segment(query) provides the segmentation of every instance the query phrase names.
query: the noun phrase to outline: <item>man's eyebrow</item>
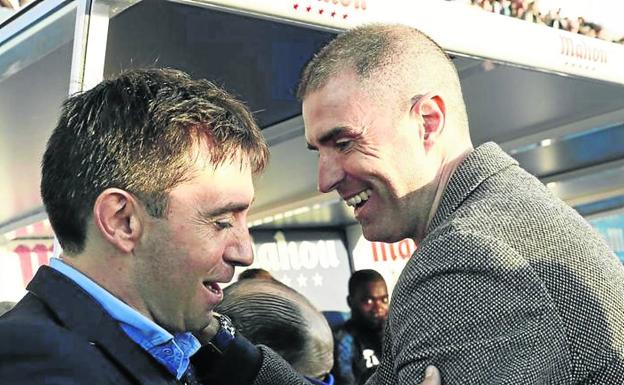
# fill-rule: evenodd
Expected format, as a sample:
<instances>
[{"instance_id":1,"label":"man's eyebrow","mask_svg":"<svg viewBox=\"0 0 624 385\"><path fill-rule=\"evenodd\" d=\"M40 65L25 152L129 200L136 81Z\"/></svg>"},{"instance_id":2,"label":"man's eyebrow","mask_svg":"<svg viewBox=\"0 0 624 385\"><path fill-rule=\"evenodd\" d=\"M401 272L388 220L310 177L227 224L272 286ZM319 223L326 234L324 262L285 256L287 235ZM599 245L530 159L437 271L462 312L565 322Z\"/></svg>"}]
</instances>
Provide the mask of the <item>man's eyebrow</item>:
<instances>
[{"instance_id":1,"label":"man's eyebrow","mask_svg":"<svg viewBox=\"0 0 624 385\"><path fill-rule=\"evenodd\" d=\"M199 216L205 219L211 219L227 213L232 213L244 211L248 209L252 204L231 203L224 206L216 208L212 210L202 211L198 211ZM255 197L254 197L251 203L255 202Z\"/></svg>"},{"instance_id":2,"label":"man's eyebrow","mask_svg":"<svg viewBox=\"0 0 624 385\"><path fill-rule=\"evenodd\" d=\"M330 130L321 136L318 140L318 142L322 145L334 140L341 134L346 130L349 128L342 126L340 127L336 127ZM307 149L317 151L318 149L317 147L309 143L307 143Z\"/></svg>"}]
</instances>

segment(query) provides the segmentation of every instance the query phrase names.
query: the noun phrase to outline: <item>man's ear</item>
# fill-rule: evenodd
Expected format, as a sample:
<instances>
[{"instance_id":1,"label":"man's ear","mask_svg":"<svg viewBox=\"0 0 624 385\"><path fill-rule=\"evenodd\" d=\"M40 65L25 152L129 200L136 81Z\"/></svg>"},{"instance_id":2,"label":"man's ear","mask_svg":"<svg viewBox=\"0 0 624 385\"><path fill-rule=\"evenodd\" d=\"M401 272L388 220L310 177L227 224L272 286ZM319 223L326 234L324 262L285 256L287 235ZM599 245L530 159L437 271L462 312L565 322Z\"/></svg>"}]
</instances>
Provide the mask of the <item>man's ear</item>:
<instances>
[{"instance_id":1,"label":"man's ear","mask_svg":"<svg viewBox=\"0 0 624 385\"><path fill-rule=\"evenodd\" d=\"M411 113L417 114L422 118L423 130L422 137L426 151L434 145L442 133L445 126L446 108L445 103L442 97L434 93L427 93L416 100L412 107Z\"/></svg>"},{"instance_id":2,"label":"man's ear","mask_svg":"<svg viewBox=\"0 0 624 385\"><path fill-rule=\"evenodd\" d=\"M350 307L348 308L353 308L352 299L350 295L349 294L346 298L348 306Z\"/></svg>"},{"instance_id":3,"label":"man's ear","mask_svg":"<svg viewBox=\"0 0 624 385\"><path fill-rule=\"evenodd\" d=\"M131 253L141 237L143 231L142 210L137 200L129 192L116 188L108 188L98 196L94 205L93 212L94 222L102 237L116 248L124 253Z\"/></svg>"}]
</instances>

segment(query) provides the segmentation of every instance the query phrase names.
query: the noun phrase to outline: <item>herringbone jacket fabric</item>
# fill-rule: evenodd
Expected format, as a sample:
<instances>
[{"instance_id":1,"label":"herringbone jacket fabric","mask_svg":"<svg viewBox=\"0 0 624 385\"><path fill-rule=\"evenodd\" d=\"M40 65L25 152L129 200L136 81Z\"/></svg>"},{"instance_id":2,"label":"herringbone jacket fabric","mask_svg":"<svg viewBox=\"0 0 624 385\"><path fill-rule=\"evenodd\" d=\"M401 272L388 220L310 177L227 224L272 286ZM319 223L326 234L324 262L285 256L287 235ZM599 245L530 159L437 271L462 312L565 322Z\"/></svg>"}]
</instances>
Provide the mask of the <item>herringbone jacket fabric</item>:
<instances>
[{"instance_id":1,"label":"herringbone jacket fabric","mask_svg":"<svg viewBox=\"0 0 624 385\"><path fill-rule=\"evenodd\" d=\"M452 176L426 236L406 266L393 292L385 337L383 359L375 375L368 381L368 385L419 384L427 365L432 364L440 367L444 385L493 384L554 384L624 384L624 270L618 259L584 219L557 198L535 178L522 169L494 143L487 143L475 149L462 163Z\"/></svg>"}]
</instances>

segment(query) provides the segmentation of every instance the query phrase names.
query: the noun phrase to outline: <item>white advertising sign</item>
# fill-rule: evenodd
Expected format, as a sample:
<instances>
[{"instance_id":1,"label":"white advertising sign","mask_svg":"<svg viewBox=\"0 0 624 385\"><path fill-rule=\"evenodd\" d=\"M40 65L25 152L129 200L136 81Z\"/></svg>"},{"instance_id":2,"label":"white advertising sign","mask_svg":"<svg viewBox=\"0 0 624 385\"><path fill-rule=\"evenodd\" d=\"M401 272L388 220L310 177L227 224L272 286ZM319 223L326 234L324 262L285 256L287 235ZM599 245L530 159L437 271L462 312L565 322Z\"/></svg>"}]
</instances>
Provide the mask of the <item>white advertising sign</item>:
<instances>
[{"instance_id":1,"label":"white advertising sign","mask_svg":"<svg viewBox=\"0 0 624 385\"><path fill-rule=\"evenodd\" d=\"M354 270L373 269L379 272L385 279L390 293L391 293L405 265L416 249L416 245L414 241L410 239L405 239L395 243L371 242L367 240L363 237L360 225L351 225L346 230L348 242L352 257Z\"/></svg>"},{"instance_id":2,"label":"white advertising sign","mask_svg":"<svg viewBox=\"0 0 624 385\"><path fill-rule=\"evenodd\" d=\"M19 301L26 293L26 287L40 266L47 265L52 254L52 241L45 243L34 243L22 240L20 244L11 244L6 248L0 249L0 301Z\"/></svg>"},{"instance_id":3,"label":"white advertising sign","mask_svg":"<svg viewBox=\"0 0 624 385\"><path fill-rule=\"evenodd\" d=\"M254 263L248 268L261 268L270 272L276 279L293 288L305 296L320 310L329 310L348 311L346 300L348 279L350 275L350 270L347 249L340 232L320 230L304 230L270 231L259 230L252 233L254 241ZM236 274L246 270L237 268Z\"/></svg>"}]
</instances>

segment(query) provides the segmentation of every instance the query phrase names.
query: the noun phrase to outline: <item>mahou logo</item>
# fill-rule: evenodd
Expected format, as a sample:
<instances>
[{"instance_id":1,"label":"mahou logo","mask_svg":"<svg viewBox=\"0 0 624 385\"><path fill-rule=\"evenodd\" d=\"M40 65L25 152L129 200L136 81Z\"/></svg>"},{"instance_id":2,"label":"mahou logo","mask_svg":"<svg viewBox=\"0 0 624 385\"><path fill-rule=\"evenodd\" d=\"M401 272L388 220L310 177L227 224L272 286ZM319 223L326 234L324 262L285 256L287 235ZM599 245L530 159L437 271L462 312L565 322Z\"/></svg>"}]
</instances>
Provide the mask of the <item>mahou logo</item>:
<instances>
[{"instance_id":1,"label":"mahou logo","mask_svg":"<svg viewBox=\"0 0 624 385\"><path fill-rule=\"evenodd\" d=\"M576 41L569 37L560 36L560 53L571 61L572 64L576 63L593 64L604 64L608 62L607 52L603 49L597 48L583 41Z\"/></svg>"},{"instance_id":2,"label":"mahou logo","mask_svg":"<svg viewBox=\"0 0 624 385\"><path fill-rule=\"evenodd\" d=\"M297 270L312 270L320 267L324 269L335 268L340 265L336 250L338 241L332 240L304 241L297 242L291 241L287 241L283 232L279 231L274 234L274 242L256 244L254 253L258 262L258 266L265 268L273 272Z\"/></svg>"}]
</instances>

